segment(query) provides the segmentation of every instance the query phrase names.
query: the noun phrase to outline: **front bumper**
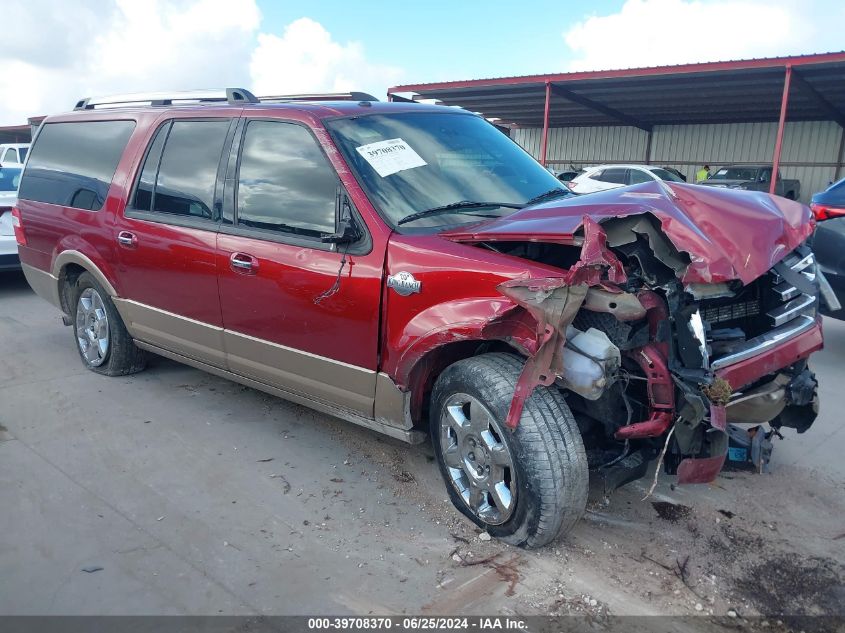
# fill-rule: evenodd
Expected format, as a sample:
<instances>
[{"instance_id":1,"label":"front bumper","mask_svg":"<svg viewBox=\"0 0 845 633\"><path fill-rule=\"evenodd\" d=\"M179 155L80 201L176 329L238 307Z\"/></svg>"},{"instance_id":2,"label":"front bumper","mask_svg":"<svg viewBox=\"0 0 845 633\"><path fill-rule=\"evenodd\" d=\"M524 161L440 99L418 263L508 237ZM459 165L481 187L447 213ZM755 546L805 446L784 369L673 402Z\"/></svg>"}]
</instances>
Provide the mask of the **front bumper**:
<instances>
[{"instance_id":1,"label":"front bumper","mask_svg":"<svg viewBox=\"0 0 845 633\"><path fill-rule=\"evenodd\" d=\"M773 428L786 427L794 428L800 433L806 431L814 421L818 412L817 384L813 375L807 368L806 358L823 347L821 316L803 317L769 332L766 336L748 341L751 345L732 357L734 362L728 364L722 363L714 372L716 378L726 381L733 391L749 386L751 394L760 387L756 402L752 399L740 403L740 408L732 412L729 402L727 407L711 403L708 422L711 427L698 451L682 451L689 456L681 460L676 470L679 483L706 483L714 480L724 464L728 448L727 421L759 423L768 422Z\"/></svg>"},{"instance_id":2,"label":"front bumper","mask_svg":"<svg viewBox=\"0 0 845 633\"><path fill-rule=\"evenodd\" d=\"M798 323L793 322L771 331L757 341L749 354L743 351L741 356L732 354L733 362L724 363L714 368L716 377L726 380L734 390L741 388L807 357L814 352L823 348L822 324L821 317L802 317Z\"/></svg>"}]
</instances>

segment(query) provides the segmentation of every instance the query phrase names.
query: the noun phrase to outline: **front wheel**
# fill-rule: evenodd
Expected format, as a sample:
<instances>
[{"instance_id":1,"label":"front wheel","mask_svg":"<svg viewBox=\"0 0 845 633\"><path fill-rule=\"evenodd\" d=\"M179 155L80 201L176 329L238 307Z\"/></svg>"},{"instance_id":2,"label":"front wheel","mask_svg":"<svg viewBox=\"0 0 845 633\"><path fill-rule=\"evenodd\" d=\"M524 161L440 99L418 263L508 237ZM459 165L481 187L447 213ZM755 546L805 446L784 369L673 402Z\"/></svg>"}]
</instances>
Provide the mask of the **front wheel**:
<instances>
[{"instance_id":1,"label":"front wheel","mask_svg":"<svg viewBox=\"0 0 845 633\"><path fill-rule=\"evenodd\" d=\"M588 466L583 444L577 425L560 391L555 388L537 387L526 402L517 428L513 432L503 425L524 362L513 354L492 353L466 359L449 366L439 377L433 389L430 411L430 428L436 456L451 499L457 509L492 535L514 545L539 548L570 529L584 513L588 490Z\"/></svg>"}]
</instances>

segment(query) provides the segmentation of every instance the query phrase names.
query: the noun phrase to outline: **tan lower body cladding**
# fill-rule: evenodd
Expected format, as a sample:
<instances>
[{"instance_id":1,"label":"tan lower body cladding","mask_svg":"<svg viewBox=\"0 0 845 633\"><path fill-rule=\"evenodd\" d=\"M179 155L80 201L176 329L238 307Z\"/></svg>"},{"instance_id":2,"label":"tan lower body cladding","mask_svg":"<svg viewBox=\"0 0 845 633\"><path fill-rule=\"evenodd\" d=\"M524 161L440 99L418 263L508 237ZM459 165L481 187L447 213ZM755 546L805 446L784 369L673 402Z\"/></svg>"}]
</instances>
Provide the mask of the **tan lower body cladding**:
<instances>
[{"instance_id":1,"label":"tan lower body cladding","mask_svg":"<svg viewBox=\"0 0 845 633\"><path fill-rule=\"evenodd\" d=\"M408 393L401 391L387 375L207 324L129 300L112 297L129 331L140 347L278 396L379 431L408 442L422 441L422 433L412 430Z\"/></svg>"}]
</instances>

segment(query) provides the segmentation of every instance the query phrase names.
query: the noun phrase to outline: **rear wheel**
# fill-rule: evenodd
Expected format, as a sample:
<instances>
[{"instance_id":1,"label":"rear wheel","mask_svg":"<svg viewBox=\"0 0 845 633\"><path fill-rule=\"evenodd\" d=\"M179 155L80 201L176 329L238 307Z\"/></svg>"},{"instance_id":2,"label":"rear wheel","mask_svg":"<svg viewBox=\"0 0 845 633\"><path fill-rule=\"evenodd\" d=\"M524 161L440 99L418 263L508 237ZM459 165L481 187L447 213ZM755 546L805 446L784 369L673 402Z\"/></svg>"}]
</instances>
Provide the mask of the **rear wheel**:
<instances>
[{"instance_id":1,"label":"rear wheel","mask_svg":"<svg viewBox=\"0 0 845 633\"><path fill-rule=\"evenodd\" d=\"M518 427L511 432L504 423L524 361L513 355L496 353L482 355L457 362L446 369L436 381L432 395L430 424L435 453L451 499L461 512L492 535L514 545L536 547L544 545L570 529L583 514L586 503L588 484L587 460L577 425L561 393L555 388L538 387L526 401Z\"/></svg>"},{"instance_id":2,"label":"rear wheel","mask_svg":"<svg viewBox=\"0 0 845 633\"><path fill-rule=\"evenodd\" d=\"M136 347L112 301L104 290L91 274L84 272L75 280L74 285L70 288L71 304L73 311L73 334L80 357L87 368L98 373L111 376L125 375L141 371L145 365L145 356L143 351Z\"/></svg>"}]
</instances>

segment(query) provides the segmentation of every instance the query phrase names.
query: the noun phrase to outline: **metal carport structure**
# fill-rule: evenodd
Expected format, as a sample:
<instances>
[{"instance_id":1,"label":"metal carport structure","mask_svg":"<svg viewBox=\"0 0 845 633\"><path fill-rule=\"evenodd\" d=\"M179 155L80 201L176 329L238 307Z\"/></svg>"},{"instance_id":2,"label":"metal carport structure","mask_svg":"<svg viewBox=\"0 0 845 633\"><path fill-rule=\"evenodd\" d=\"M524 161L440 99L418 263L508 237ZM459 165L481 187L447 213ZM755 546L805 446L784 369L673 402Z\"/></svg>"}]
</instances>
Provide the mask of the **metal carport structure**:
<instances>
[{"instance_id":1,"label":"metal carport structure","mask_svg":"<svg viewBox=\"0 0 845 633\"><path fill-rule=\"evenodd\" d=\"M641 162L651 163L655 128L670 126L778 122L770 158L775 170L780 166L786 122L830 121L838 125L837 153L832 161L806 161L809 166L833 167L835 179L841 177L845 144L845 51L788 57L728 61L618 70L575 72L394 86L387 91L390 100L405 99L402 93L411 93L414 99L431 99L477 112L497 123L515 130L530 128L542 130L538 158L545 166L548 162L549 130L559 128L624 126L640 131L645 137Z\"/></svg>"}]
</instances>

